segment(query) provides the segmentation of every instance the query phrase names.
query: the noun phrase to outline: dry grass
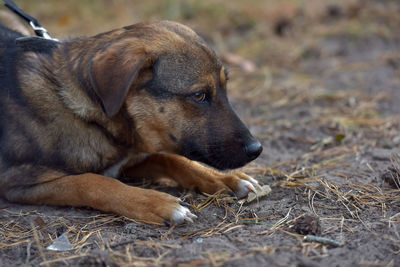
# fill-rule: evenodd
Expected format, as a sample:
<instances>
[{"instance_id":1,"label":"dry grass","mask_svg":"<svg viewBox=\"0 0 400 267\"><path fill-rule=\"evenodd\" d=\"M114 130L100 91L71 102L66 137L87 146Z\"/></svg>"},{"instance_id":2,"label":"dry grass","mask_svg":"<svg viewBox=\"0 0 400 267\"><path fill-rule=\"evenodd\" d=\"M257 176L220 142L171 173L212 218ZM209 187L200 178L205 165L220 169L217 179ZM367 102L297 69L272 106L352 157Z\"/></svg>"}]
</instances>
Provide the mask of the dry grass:
<instances>
[{"instance_id":1,"label":"dry grass","mask_svg":"<svg viewBox=\"0 0 400 267\"><path fill-rule=\"evenodd\" d=\"M324 46L334 45L329 40L349 39L348 46L357 45L370 39L396 40L399 29L398 5L392 0L383 8L377 3L364 4L359 1L338 1L344 15L334 21L326 16L326 2L316 0L303 5L296 1L272 1L267 9L264 1L252 1L252 5L239 1L234 1L228 5L219 0L202 2L169 1L146 3L142 1L89 1L85 4L75 1L44 1L37 5L29 1L20 1L23 7L41 18L41 22L58 36L94 33L133 22L151 18L173 18L194 26L222 53L229 52L251 61L256 67L255 71L247 73L238 65L231 65L230 94L239 107L246 121L272 152L269 156L247 166L243 170L273 187L271 195L251 205L238 204L232 197L224 195L194 195L190 193L183 197L199 215L215 211L218 216L206 217L197 225L185 228L173 227L169 229L142 225L129 219L106 214L75 217L54 216L31 209L27 212L16 212L15 208L0 209L0 249L4 251L5 258L12 254L24 255L20 262L49 266L77 263L128 266L200 266L204 265L221 266L229 262L249 260L256 255L268 256L283 252L304 256L311 260L321 260L330 256L329 247L323 244L303 242L303 235L292 232L292 225L299 217L307 213L319 218L323 227L321 235L346 243L355 242L353 237L364 231L384 243L388 259L384 261L360 259L359 264L374 266L394 266L400 263L393 259L400 254L400 236L398 232L400 221L400 158L399 143L394 142L399 135L400 117L397 112L383 111L382 104L391 102L394 93L390 90L370 91L370 87L379 87L367 79L372 71L387 68L388 64L397 64L399 56L397 51L382 52L377 58L368 62L349 60L350 56ZM176 255L187 246L215 238L222 239L241 248L240 252L224 251L216 252L211 248L198 251L197 257L181 261ZM54 252L44 249L62 233L66 233L73 247L72 251ZM284 17L290 22L289 32L284 37L274 34L274 27ZM144 231L129 235L119 229L133 222L135 231ZM293 199L296 204L285 204L281 210L272 210L273 205ZM394 84L400 84L400 73L398 68L390 77ZM395 153L391 155L374 155L383 148ZM271 264L286 265L271 259ZM135 239L138 234L146 240ZM309 62L314 64L310 71Z\"/></svg>"}]
</instances>

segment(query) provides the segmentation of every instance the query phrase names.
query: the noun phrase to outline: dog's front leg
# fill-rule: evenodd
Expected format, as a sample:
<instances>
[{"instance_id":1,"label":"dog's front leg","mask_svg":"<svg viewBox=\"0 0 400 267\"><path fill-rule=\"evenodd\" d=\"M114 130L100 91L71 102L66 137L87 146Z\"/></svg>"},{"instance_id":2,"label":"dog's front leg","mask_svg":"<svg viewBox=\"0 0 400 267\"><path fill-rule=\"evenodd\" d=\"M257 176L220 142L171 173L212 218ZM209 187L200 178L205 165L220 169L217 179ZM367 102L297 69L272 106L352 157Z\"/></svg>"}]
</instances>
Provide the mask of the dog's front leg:
<instances>
[{"instance_id":1,"label":"dog's front leg","mask_svg":"<svg viewBox=\"0 0 400 267\"><path fill-rule=\"evenodd\" d=\"M177 198L167 194L153 190L134 187L124 184L112 178L90 173L68 176L62 176L58 178L50 178L47 174L45 179L40 179L38 184L27 186L16 186L9 188L6 192L5 196L9 201L27 204L43 205L70 206L81 207L86 206L107 212L111 212L131 218L150 223L160 224L169 222L175 224L179 224L185 221L191 221L194 216L186 207L181 206L182 202Z\"/></svg>"},{"instance_id":2,"label":"dog's front leg","mask_svg":"<svg viewBox=\"0 0 400 267\"><path fill-rule=\"evenodd\" d=\"M152 154L139 163L123 170L122 175L128 178L148 178L152 179L167 178L173 179L183 187L192 190L199 190L199 191L211 194L215 193L219 191L226 193L233 193L240 198L246 196L251 191L255 191L255 187L260 185L256 180L242 172L237 171L232 173L222 173L210 168L204 166L196 162L175 154L168 154L158 153L156 154Z\"/></svg>"}]
</instances>

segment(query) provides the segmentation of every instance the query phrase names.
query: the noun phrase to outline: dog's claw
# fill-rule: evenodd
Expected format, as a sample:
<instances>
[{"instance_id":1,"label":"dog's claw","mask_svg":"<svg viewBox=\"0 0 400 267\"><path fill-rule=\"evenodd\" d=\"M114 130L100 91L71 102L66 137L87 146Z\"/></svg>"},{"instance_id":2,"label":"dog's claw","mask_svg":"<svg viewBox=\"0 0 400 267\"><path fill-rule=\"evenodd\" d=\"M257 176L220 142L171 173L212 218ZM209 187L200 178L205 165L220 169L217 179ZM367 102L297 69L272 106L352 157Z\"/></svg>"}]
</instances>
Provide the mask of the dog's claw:
<instances>
[{"instance_id":1,"label":"dog's claw","mask_svg":"<svg viewBox=\"0 0 400 267\"><path fill-rule=\"evenodd\" d=\"M185 221L190 223L194 223L194 221L190 218L188 217L184 219Z\"/></svg>"},{"instance_id":2,"label":"dog's claw","mask_svg":"<svg viewBox=\"0 0 400 267\"><path fill-rule=\"evenodd\" d=\"M255 179L251 177L249 177L249 181L254 185L252 186L258 187L256 188L261 189L262 188L258 181Z\"/></svg>"},{"instance_id":3,"label":"dog's claw","mask_svg":"<svg viewBox=\"0 0 400 267\"><path fill-rule=\"evenodd\" d=\"M186 214L190 219L194 218L192 219L197 219L198 218L194 213L193 215L190 211Z\"/></svg>"},{"instance_id":4,"label":"dog's claw","mask_svg":"<svg viewBox=\"0 0 400 267\"><path fill-rule=\"evenodd\" d=\"M238 189L236 193L238 197L238 198L242 198L246 196L247 196L250 191L255 192L256 192L256 190L253 184L249 181L245 180L241 180L238 185Z\"/></svg>"},{"instance_id":5,"label":"dog's claw","mask_svg":"<svg viewBox=\"0 0 400 267\"><path fill-rule=\"evenodd\" d=\"M192 214L188 208L181 206L174 212L174 213L172 216L172 223L177 225L182 223L187 222L193 223L193 219L196 219L197 217L196 215Z\"/></svg>"}]
</instances>

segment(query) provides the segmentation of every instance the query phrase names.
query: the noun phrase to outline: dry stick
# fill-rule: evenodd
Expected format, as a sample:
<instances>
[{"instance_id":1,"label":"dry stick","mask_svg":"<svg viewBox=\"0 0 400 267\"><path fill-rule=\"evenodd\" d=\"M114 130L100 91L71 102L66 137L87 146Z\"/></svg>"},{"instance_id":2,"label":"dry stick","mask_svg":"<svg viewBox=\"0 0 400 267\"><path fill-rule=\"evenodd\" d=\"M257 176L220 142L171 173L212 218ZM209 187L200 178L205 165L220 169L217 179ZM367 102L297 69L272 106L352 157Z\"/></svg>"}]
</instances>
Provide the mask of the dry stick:
<instances>
[{"instance_id":1,"label":"dry stick","mask_svg":"<svg viewBox=\"0 0 400 267\"><path fill-rule=\"evenodd\" d=\"M125 253L128 260L128 263L131 263L132 261L132 257L130 251L130 246L126 246L125 249Z\"/></svg>"},{"instance_id":2,"label":"dry stick","mask_svg":"<svg viewBox=\"0 0 400 267\"><path fill-rule=\"evenodd\" d=\"M338 247L343 245L343 243L338 242L338 241L322 237L311 235L307 235L305 236L304 237L304 241L311 242L317 242L326 245L330 245L334 247Z\"/></svg>"},{"instance_id":3,"label":"dry stick","mask_svg":"<svg viewBox=\"0 0 400 267\"><path fill-rule=\"evenodd\" d=\"M271 230L276 230L286 222L288 221L292 208L291 206L288 212L285 217L284 217L274 224L270 229Z\"/></svg>"},{"instance_id":4,"label":"dry stick","mask_svg":"<svg viewBox=\"0 0 400 267\"><path fill-rule=\"evenodd\" d=\"M41 267L42 265L51 266L48 264L62 261L66 262L65 261L69 260L83 257L88 256L88 254L80 254L78 255L74 255L62 258L59 258L51 260L45 261L39 264Z\"/></svg>"},{"instance_id":5,"label":"dry stick","mask_svg":"<svg viewBox=\"0 0 400 267\"><path fill-rule=\"evenodd\" d=\"M343 241L343 231L344 221L344 217L342 214L342 218L340 222L340 240Z\"/></svg>"},{"instance_id":6,"label":"dry stick","mask_svg":"<svg viewBox=\"0 0 400 267\"><path fill-rule=\"evenodd\" d=\"M207 253L209 257L211 263L213 267L217 267L219 266L216 261L214 257L210 251L208 249Z\"/></svg>"},{"instance_id":7,"label":"dry stick","mask_svg":"<svg viewBox=\"0 0 400 267\"><path fill-rule=\"evenodd\" d=\"M309 196L310 202L309 204L311 208L313 213L317 216L319 215L317 214L314 206L314 201L315 195L318 193L316 192L315 191L313 195L310 200L310 197L311 191L309 188Z\"/></svg>"},{"instance_id":8,"label":"dry stick","mask_svg":"<svg viewBox=\"0 0 400 267\"><path fill-rule=\"evenodd\" d=\"M156 266L161 266L162 260L164 257L170 253L171 253L171 250L168 250L162 254L156 259L155 258L155 262Z\"/></svg>"},{"instance_id":9,"label":"dry stick","mask_svg":"<svg viewBox=\"0 0 400 267\"><path fill-rule=\"evenodd\" d=\"M367 230L372 233L373 233L373 232L370 227L368 227L365 223L360 217L358 212L357 211L356 209L355 214L356 212L356 217L366 229Z\"/></svg>"},{"instance_id":10,"label":"dry stick","mask_svg":"<svg viewBox=\"0 0 400 267\"><path fill-rule=\"evenodd\" d=\"M90 236L95 233L99 231L100 230L95 230L97 231L90 232L86 235L82 237L82 239L74 244L75 249L78 250L83 248L86 244L87 243L85 243Z\"/></svg>"},{"instance_id":11,"label":"dry stick","mask_svg":"<svg viewBox=\"0 0 400 267\"><path fill-rule=\"evenodd\" d=\"M165 243L157 242L150 240L152 241L137 241L137 245L150 247L155 248L161 248L161 247L165 248L178 249L183 248L179 245L174 245Z\"/></svg>"},{"instance_id":12,"label":"dry stick","mask_svg":"<svg viewBox=\"0 0 400 267\"><path fill-rule=\"evenodd\" d=\"M161 240L166 240L173 232L176 226L174 225L172 225L166 233L161 235Z\"/></svg>"},{"instance_id":13,"label":"dry stick","mask_svg":"<svg viewBox=\"0 0 400 267\"><path fill-rule=\"evenodd\" d=\"M239 228L244 227L244 225L236 225L222 232L224 234L232 230Z\"/></svg>"},{"instance_id":14,"label":"dry stick","mask_svg":"<svg viewBox=\"0 0 400 267\"><path fill-rule=\"evenodd\" d=\"M33 242L29 242L27 246L27 252L26 252L27 254L25 262L25 264L29 264L30 256L30 251L32 243Z\"/></svg>"},{"instance_id":15,"label":"dry stick","mask_svg":"<svg viewBox=\"0 0 400 267\"><path fill-rule=\"evenodd\" d=\"M50 267L49 263L47 261L41 245L40 242L38 234L36 228L32 222L30 224L33 231L33 235L36 243L38 247L39 253L43 261L42 263L48 267Z\"/></svg>"}]
</instances>

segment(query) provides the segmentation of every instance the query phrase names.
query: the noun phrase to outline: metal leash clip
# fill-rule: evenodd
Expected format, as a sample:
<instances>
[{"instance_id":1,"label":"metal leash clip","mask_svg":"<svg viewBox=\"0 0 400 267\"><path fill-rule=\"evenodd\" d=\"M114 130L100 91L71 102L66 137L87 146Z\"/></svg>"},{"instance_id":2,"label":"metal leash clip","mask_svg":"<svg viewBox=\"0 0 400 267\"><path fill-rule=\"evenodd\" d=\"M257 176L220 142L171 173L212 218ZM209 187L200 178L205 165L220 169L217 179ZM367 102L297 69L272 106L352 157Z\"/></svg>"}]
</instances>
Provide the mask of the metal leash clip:
<instances>
[{"instance_id":1,"label":"metal leash clip","mask_svg":"<svg viewBox=\"0 0 400 267\"><path fill-rule=\"evenodd\" d=\"M48 33L47 29L43 28L45 27L34 25L36 24L32 21L29 22L30 25L37 35L43 37L45 39L53 40L59 42L59 40L55 38L52 38Z\"/></svg>"}]
</instances>

